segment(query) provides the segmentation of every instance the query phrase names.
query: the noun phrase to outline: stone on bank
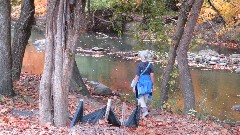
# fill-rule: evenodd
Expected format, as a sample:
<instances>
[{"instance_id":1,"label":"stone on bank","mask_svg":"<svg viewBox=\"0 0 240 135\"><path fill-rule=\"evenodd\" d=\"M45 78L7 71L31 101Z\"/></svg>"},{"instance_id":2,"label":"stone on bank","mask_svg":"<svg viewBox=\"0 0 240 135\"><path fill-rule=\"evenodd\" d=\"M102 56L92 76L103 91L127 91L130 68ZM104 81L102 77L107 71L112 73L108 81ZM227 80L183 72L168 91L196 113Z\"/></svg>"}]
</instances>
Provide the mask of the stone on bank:
<instances>
[{"instance_id":1,"label":"stone on bank","mask_svg":"<svg viewBox=\"0 0 240 135\"><path fill-rule=\"evenodd\" d=\"M102 84L98 84L94 89L92 92L92 94L98 95L101 96L111 95L112 94L112 90L108 87Z\"/></svg>"}]
</instances>

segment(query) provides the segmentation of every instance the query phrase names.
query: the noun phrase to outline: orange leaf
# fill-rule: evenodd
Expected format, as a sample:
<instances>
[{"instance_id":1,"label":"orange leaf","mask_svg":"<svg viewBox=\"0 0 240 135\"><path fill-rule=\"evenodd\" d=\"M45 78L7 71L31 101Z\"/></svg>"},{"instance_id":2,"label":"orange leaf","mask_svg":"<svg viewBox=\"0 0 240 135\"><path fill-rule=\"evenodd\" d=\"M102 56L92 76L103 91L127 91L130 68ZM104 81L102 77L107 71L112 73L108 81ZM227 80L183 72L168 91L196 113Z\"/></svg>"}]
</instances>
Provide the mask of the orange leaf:
<instances>
[{"instance_id":1,"label":"orange leaf","mask_svg":"<svg viewBox=\"0 0 240 135\"><path fill-rule=\"evenodd\" d=\"M5 117L4 116L3 121L6 123L10 122L9 121L9 119Z\"/></svg>"}]
</instances>

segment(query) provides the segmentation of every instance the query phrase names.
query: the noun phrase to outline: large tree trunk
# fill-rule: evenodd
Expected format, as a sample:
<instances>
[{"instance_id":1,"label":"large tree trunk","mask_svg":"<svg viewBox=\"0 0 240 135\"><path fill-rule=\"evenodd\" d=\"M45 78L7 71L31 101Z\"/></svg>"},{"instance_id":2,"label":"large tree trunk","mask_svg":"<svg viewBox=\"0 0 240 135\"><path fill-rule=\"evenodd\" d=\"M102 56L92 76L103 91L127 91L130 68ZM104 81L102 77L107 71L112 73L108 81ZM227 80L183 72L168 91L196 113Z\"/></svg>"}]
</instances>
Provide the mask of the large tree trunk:
<instances>
[{"instance_id":1,"label":"large tree trunk","mask_svg":"<svg viewBox=\"0 0 240 135\"><path fill-rule=\"evenodd\" d=\"M56 26L53 22L57 19L54 13L56 1L49 1L51 0L48 1L47 12L46 17L48 18L46 22L46 36L45 55L44 72L42 76L42 78L40 82L39 99L39 114L40 118L39 119L42 124L49 122L53 124L53 106L52 87L52 83L53 85L52 78L54 65L53 64L54 59L53 58L54 52L53 54L54 46L54 35L56 31L56 29L55 31Z\"/></svg>"},{"instance_id":2,"label":"large tree trunk","mask_svg":"<svg viewBox=\"0 0 240 135\"><path fill-rule=\"evenodd\" d=\"M12 46L12 69L12 76L13 80L19 80L21 71L23 58L25 51L26 45L28 44L28 40L31 34L31 31L32 25L34 22L34 15L35 11L34 0L22 0L21 5L21 12L20 17L16 23L14 30L14 36Z\"/></svg>"},{"instance_id":3,"label":"large tree trunk","mask_svg":"<svg viewBox=\"0 0 240 135\"><path fill-rule=\"evenodd\" d=\"M187 114L188 114L191 109L194 109L195 111L195 99L194 90L193 86L190 72L188 64L187 53L187 52L189 49L189 45L191 41L194 29L203 3L203 0L195 0L186 24L183 35L178 47L177 52L178 67L179 71L180 83L181 89L183 90L184 100L184 113Z\"/></svg>"},{"instance_id":4,"label":"large tree trunk","mask_svg":"<svg viewBox=\"0 0 240 135\"><path fill-rule=\"evenodd\" d=\"M75 55L75 50L79 35L80 35L81 29L83 23L84 17L82 13L82 1L80 0L71 1L65 0L49 0L47 10L47 17L50 20L47 20L46 37L46 55L45 60L44 71L40 86L40 123L44 123L49 122L57 126L66 126L68 115L68 102L67 98L70 87L72 77Z\"/></svg>"},{"instance_id":5,"label":"large tree trunk","mask_svg":"<svg viewBox=\"0 0 240 135\"><path fill-rule=\"evenodd\" d=\"M178 18L176 30L174 37L172 41L172 43L170 47L170 50L168 59L168 63L165 69L164 68L163 78L161 82L161 87L160 102L160 106L161 108L164 103L167 103L168 98L169 84L168 82L170 81L170 75L172 72L176 57L176 51L178 47L179 42L182 37L185 25L187 21L188 15L191 9L193 2L192 0L188 0L190 1L183 3L182 1L182 4Z\"/></svg>"},{"instance_id":6,"label":"large tree trunk","mask_svg":"<svg viewBox=\"0 0 240 135\"><path fill-rule=\"evenodd\" d=\"M13 90L12 77L11 68L12 70L11 57L11 37L10 12L11 14L10 0L0 0L0 94L7 96L13 96L14 94Z\"/></svg>"}]
</instances>

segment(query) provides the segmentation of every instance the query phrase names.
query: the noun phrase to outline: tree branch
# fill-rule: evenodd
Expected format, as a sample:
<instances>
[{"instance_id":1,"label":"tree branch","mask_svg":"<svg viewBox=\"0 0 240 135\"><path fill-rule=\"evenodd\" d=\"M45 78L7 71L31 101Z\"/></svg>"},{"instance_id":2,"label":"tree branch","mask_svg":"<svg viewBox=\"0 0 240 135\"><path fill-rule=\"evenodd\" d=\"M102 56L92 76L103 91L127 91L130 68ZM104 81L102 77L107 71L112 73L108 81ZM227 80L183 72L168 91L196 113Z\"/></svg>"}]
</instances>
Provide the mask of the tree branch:
<instances>
[{"instance_id":1,"label":"tree branch","mask_svg":"<svg viewBox=\"0 0 240 135\"><path fill-rule=\"evenodd\" d=\"M94 17L98 19L107 23L114 23L111 21L106 20L94 15L93 13L93 17Z\"/></svg>"},{"instance_id":2,"label":"tree branch","mask_svg":"<svg viewBox=\"0 0 240 135\"><path fill-rule=\"evenodd\" d=\"M225 20L217 8L212 4L211 0L207 0L207 1L211 7L212 7L215 12L217 12L217 13L223 22L224 27L226 27L226 23Z\"/></svg>"}]
</instances>

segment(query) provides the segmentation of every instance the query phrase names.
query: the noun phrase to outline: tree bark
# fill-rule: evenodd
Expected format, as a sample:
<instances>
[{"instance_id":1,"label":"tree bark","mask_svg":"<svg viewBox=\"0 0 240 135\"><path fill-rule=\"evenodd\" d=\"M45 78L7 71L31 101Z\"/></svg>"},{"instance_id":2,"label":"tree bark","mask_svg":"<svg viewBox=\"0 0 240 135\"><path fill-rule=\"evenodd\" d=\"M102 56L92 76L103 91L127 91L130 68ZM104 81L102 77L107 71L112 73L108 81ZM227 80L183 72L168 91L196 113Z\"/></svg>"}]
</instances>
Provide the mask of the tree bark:
<instances>
[{"instance_id":1,"label":"tree bark","mask_svg":"<svg viewBox=\"0 0 240 135\"><path fill-rule=\"evenodd\" d=\"M46 17L48 18L46 22L46 38L45 53L45 57L44 70L41 81L40 80L39 99L39 114L40 118L39 119L41 124L44 124L48 122L53 124L53 99L52 86L53 82L52 80L52 76L54 73L54 69L53 71L54 65L53 66L54 56L53 58L54 53L53 52L55 44L54 41L54 37L56 30L56 25L53 23L56 21L56 17L54 13L54 12L56 9L56 0L54 1L49 0L48 2L47 11Z\"/></svg>"},{"instance_id":2,"label":"tree bark","mask_svg":"<svg viewBox=\"0 0 240 135\"><path fill-rule=\"evenodd\" d=\"M184 113L187 114L188 114L191 109L194 109L195 111L195 99L194 90L193 86L190 72L188 64L187 53L187 52L189 49L189 45L191 41L194 29L203 3L203 0L195 0L186 24L183 35L180 41L179 46L177 50L178 70L179 70L180 84L182 91L183 89L184 103Z\"/></svg>"},{"instance_id":3,"label":"tree bark","mask_svg":"<svg viewBox=\"0 0 240 135\"><path fill-rule=\"evenodd\" d=\"M91 96L85 84L84 83L78 68L75 60L74 63L72 76L71 89L72 91L76 91L76 92L88 97L92 97Z\"/></svg>"},{"instance_id":4,"label":"tree bark","mask_svg":"<svg viewBox=\"0 0 240 135\"><path fill-rule=\"evenodd\" d=\"M21 5L21 12L20 17L16 23L14 30L14 36L12 46L12 69L12 79L15 80L19 80L22 66L22 63L25 51L26 46L28 43L29 37L30 39L32 25L34 22L34 15L35 11L34 0L22 0Z\"/></svg>"},{"instance_id":5,"label":"tree bark","mask_svg":"<svg viewBox=\"0 0 240 135\"><path fill-rule=\"evenodd\" d=\"M184 30L185 25L187 21L188 15L191 9L193 2L193 0L189 0L188 2L181 2L182 4L178 18L177 24L176 31L171 44L170 49L168 60L168 63L165 69L164 68L163 78L161 82L161 86L160 103L160 108L162 107L165 102L166 104L168 99L169 83L168 83L170 80L170 75L172 72L176 57L176 51Z\"/></svg>"},{"instance_id":6,"label":"tree bark","mask_svg":"<svg viewBox=\"0 0 240 135\"><path fill-rule=\"evenodd\" d=\"M11 22L10 15L11 11L10 0L0 0L0 94L7 96L13 96L14 94L12 80L12 75L11 71L12 67L11 61L12 63L11 54L11 29L10 20Z\"/></svg>"},{"instance_id":7,"label":"tree bark","mask_svg":"<svg viewBox=\"0 0 240 135\"><path fill-rule=\"evenodd\" d=\"M47 37L46 49L46 53L44 71L40 87L40 123L44 123L49 122L57 126L65 126L68 118L68 102L67 98L70 87L72 77L75 55L75 50L80 33L83 26L84 16L82 12L82 0L76 0L72 3L67 0L48 0L47 17L52 17L52 19L47 20L46 39ZM43 112L47 110L49 111L47 113ZM48 104L46 108L46 104Z\"/></svg>"}]
</instances>

